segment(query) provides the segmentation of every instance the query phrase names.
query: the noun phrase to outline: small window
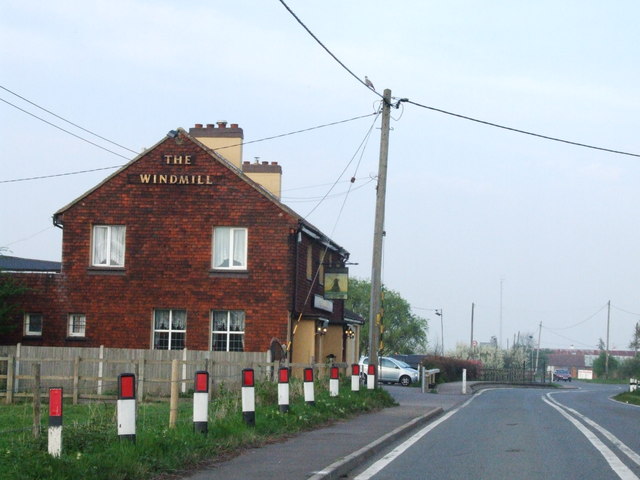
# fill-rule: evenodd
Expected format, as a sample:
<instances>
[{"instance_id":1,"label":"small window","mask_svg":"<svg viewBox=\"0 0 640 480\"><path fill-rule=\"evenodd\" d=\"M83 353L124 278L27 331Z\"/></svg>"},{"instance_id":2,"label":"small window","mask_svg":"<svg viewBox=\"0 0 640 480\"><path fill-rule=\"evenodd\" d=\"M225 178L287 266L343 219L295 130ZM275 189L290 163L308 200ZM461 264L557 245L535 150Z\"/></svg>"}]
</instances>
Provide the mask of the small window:
<instances>
[{"instance_id":1,"label":"small window","mask_svg":"<svg viewBox=\"0 0 640 480\"><path fill-rule=\"evenodd\" d=\"M160 309L154 311L154 349L163 350L182 350L185 348L186 328L186 310L180 310Z\"/></svg>"},{"instance_id":2,"label":"small window","mask_svg":"<svg viewBox=\"0 0 640 480\"><path fill-rule=\"evenodd\" d=\"M93 227L93 232L92 265L106 267L124 267L125 253L125 226L110 226L98 225Z\"/></svg>"},{"instance_id":3,"label":"small window","mask_svg":"<svg viewBox=\"0 0 640 480\"><path fill-rule=\"evenodd\" d=\"M318 281L320 285L324 285L324 263L326 251L323 249L320 254L319 260Z\"/></svg>"},{"instance_id":4,"label":"small window","mask_svg":"<svg viewBox=\"0 0 640 480\"><path fill-rule=\"evenodd\" d=\"M213 269L226 269L247 270L247 228L218 227L214 228L213 243Z\"/></svg>"},{"instance_id":5,"label":"small window","mask_svg":"<svg viewBox=\"0 0 640 480\"><path fill-rule=\"evenodd\" d=\"M36 313L26 313L24 320L24 336L42 336L43 319L43 315Z\"/></svg>"},{"instance_id":6,"label":"small window","mask_svg":"<svg viewBox=\"0 0 640 480\"><path fill-rule=\"evenodd\" d=\"M86 315L82 314L70 314L68 318L68 337L85 337L86 329Z\"/></svg>"},{"instance_id":7,"label":"small window","mask_svg":"<svg viewBox=\"0 0 640 480\"><path fill-rule=\"evenodd\" d=\"M212 340L211 345L213 351L231 351L244 352L245 315L244 311L212 311Z\"/></svg>"}]
</instances>

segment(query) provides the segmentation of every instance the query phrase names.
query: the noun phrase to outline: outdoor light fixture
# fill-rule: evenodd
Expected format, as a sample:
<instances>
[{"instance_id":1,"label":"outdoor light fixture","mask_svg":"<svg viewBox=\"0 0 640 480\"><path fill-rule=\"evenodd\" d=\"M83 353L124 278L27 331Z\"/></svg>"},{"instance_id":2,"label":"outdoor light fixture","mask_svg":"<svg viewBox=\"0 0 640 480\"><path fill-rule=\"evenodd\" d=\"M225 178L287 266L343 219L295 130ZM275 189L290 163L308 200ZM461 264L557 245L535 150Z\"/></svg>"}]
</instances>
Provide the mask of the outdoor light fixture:
<instances>
[{"instance_id":1,"label":"outdoor light fixture","mask_svg":"<svg viewBox=\"0 0 640 480\"><path fill-rule=\"evenodd\" d=\"M346 338L352 339L355 337L355 333L351 326L347 326L344 332Z\"/></svg>"},{"instance_id":2,"label":"outdoor light fixture","mask_svg":"<svg viewBox=\"0 0 640 480\"><path fill-rule=\"evenodd\" d=\"M323 320L318 320L316 324L316 334L321 335L323 335L327 333L329 321L325 319Z\"/></svg>"}]
</instances>

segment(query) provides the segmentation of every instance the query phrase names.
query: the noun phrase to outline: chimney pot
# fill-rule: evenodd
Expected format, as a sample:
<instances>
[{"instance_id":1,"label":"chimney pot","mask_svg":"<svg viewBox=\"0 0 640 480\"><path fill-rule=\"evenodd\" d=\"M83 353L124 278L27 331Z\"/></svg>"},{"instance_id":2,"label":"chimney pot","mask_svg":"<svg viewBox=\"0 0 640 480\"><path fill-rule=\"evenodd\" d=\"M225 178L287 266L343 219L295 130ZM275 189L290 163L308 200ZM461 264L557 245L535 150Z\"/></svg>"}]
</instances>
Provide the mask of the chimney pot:
<instances>
[{"instance_id":1,"label":"chimney pot","mask_svg":"<svg viewBox=\"0 0 640 480\"><path fill-rule=\"evenodd\" d=\"M214 124L207 124L206 127L209 128L214 128Z\"/></svg>"},{"instance_id":2,"label":"chimney pot","mask_svg":"<svg viewBox=\"0 0 640 480\"><path fill-rule=\"evenodd\" d=\"M271 161L271 165L278 165L278 162L274 162L276 161L272 162Z\"/></svg>"},{"instance_id":3,"label":"chimney pot","mask_svg":"<svg viewBox=\"0 0 640 480\"><path fill-rule=\"evenodd\" d=\"M238 124L236 123L232 123L230 126L231 128L236 129L238 128Z\"/></svg>"},{"instance_id":4,"label":"chimney pot","mask_svg":"<svg viewBox=\"0 0 640 480\"><path fill-rule=\"evenodd\" d=\"M268 165L269 162L268 161L264 161L263 160L262 165Z\"/></svg>"},{"instance_id":5,"label":"chimney pot","mask_svg":"<svg viewBox=\"0 0 640 480\"><path fill-rule=\"evenodd\" d=\"M248 161L243 161L243 164L246 165L250 165L250 162Z\"/></svg>"},{"instance_id":6,"label":"chimney pot","mask_svg":"<svg viewBox=\"0 0 640 480\"><path fill-rule=\"evenodd\" d=\"M202 128L203 126L203 124L196 123L195 126L195 128Z\"/></svg>"},{"instance_id":7,"label":"chimney pot","mask_svg":"<svg viewBox=\"0 0 640 480\"><path fill-rule=\"evenodd\" d=\"M217 122L218 128L224 128L222 129L226 128L226 126L227 122L225 121L219 121Z\"/></svg>"}]
</instances>

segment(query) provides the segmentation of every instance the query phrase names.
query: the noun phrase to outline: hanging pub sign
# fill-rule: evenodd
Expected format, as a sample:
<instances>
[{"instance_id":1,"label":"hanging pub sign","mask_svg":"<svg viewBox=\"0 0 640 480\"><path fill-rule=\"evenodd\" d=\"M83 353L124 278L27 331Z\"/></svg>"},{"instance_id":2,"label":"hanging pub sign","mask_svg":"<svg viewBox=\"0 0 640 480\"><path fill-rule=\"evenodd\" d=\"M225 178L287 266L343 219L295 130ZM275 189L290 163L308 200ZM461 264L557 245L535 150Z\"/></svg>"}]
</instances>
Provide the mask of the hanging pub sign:
<instances>
[{"instance_id":1,"label":"hanging pub sign","mask_svg":"<svg viewBox=\"0 0 640 480\"><path fill-rule=\"evenodd\" d=\"M348 268L344 267L332 267L325 269L324 282L324 297L327 299L348 299Z\"/></svg>"}]
</instances>

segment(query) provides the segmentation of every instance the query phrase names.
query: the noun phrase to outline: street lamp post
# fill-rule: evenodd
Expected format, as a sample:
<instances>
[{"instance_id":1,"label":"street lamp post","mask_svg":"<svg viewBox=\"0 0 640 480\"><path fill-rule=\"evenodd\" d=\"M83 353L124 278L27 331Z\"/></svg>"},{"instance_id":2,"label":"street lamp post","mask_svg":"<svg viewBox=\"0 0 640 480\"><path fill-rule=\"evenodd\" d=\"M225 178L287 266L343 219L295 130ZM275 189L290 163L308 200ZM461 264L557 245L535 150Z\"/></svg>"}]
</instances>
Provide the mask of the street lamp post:
<instances>
[{"instance_id":1,"label":"street lamp post","mask_svg":"<svg viewBox=\"0 0 640 480\"><path fill-rule=\"evenodd\" d=\"M435 314L440 317L441 323L441 354L444 355L444 341L443 320L443 310L441 309L435 309Z\"/></svg>"}]
</instances>

